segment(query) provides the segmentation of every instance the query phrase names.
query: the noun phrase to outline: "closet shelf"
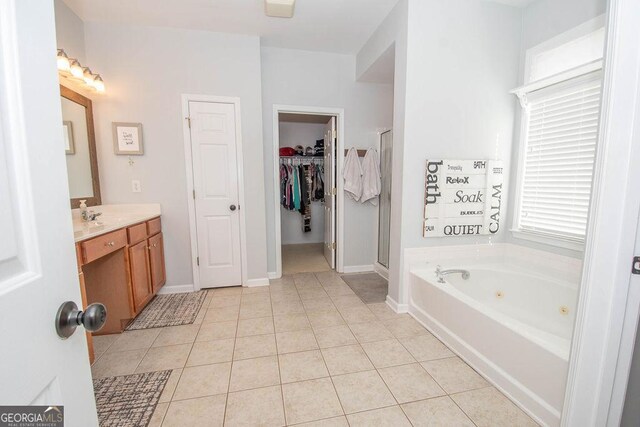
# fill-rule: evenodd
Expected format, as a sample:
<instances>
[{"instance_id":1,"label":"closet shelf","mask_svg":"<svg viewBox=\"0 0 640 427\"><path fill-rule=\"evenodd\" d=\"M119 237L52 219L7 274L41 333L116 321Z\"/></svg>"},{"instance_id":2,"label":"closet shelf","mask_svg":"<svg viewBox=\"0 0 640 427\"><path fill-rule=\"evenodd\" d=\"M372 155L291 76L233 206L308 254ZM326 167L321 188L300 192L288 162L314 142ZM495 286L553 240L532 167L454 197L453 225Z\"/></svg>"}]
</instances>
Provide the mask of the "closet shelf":
<instances>
[{"instance_id":1,"label":"closet shelf","mask_svg":"<svg viewBox=\"0 0 640 427\"><path fill-rule=\"evenodd\" d=\"M282 159L320 159L324 157L320 155L318 156L279 156L281 160Z\"/></svg>"}]
</instances>

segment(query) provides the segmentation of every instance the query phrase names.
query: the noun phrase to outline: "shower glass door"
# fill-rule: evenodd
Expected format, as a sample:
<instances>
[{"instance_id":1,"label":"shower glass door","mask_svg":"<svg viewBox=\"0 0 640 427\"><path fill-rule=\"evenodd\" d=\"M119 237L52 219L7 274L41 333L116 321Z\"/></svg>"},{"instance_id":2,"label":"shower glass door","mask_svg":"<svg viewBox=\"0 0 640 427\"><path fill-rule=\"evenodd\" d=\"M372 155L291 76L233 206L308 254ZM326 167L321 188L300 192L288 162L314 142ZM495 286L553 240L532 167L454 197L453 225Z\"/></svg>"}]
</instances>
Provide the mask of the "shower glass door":
<instances>
[{"instance_id":1,"label":"shower glass door","mask_svg":"<svg viewBox=\"0 0 640 427\"><path fill-rule=\"evenodd\" d=\"M390 130L380 134L380 160L381 182L381 191L379 199L378 250L378 263L388 268L389 264L390 226L391 198L391 179L392 157L392 131Z\"/></svg>"}]
</instances>

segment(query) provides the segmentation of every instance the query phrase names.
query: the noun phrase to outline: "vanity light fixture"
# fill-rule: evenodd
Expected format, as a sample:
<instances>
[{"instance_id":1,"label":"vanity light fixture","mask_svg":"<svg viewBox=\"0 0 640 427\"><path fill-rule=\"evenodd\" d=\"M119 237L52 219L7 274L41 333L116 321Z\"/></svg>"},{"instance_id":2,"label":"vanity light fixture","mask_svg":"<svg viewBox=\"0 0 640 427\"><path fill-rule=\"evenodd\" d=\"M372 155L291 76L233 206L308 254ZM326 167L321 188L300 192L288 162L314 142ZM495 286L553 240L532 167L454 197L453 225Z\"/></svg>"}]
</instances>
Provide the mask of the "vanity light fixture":
<instances>
[{"instance_id":1,"label":"vanity light fixture","mask_svg":"<svg viewBox=\"0 0 640 427\"><path fill-rule=\"evenodd\" d=\"M57 52L57 67L59 71L65 73L69 73L70 71L70 61L67 55L64 51L63 49L58 49Z\"/></svg>"},{"instance_id":2,"label":"vanity light fixture","mask_svg":"<svg viewBox=\"0 0 640 427\"><path fill-rule=\"evenodd\" d=\"M80 63L75 59L71 59L70 62L70 71L72 76L79 79L83 79L83 76L84 72L82 67Z\"/></svg>"},{"instance_id":3,"label":"vanity light fixture","mask_svg":"<svg viewBox=\"0 0 640 427\"><path fill-rule=\"evenodd\" d=\"M92 73L89 67L83 67L83 79L86 84L90 86L93 86L93 82L95 77Z\"/></svg>"},{"instance_id":4,"label":"vanity light fixture","mask_svg":"<svg viewBox=\"0 0 640 427\"><path fill-rule=\"evenodd\" d=\"M77 59L69 58L65 51L62 49L57 49L57 66L59 75L75 85L80 85L83 83L90 89L92 89L99 93L105 93L105 86L104 81L99 74L94 74L89 67L83 67Z\"/></svg>"},{"instance_id":5,"label":"vanity light fixture","mask_svg":"<svg viewBox=\"0 0 640 427\"><path fill-rule=\"evenodd\" d=\"M100 75L96 74L94 79L92 83L97 92L102 93L105 91L105 87L104 82Z\"/></svg>"}]
</instances>

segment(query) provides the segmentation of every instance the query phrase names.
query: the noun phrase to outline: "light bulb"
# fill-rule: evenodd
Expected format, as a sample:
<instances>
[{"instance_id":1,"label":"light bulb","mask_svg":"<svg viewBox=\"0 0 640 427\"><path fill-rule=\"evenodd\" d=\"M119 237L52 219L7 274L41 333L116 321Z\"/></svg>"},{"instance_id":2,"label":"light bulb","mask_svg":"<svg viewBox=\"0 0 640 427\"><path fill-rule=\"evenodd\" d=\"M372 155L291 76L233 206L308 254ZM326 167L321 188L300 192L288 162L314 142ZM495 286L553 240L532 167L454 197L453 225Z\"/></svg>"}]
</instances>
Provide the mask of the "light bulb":
<instances>
[{"instance_id":1,"label":"light bulb","mask_svg":"<svg viewBox=\"0 0 640 427\"><path fill-rule=\"evenodd\" d=\"M94 79L93 82L93 86L97 91L101 93L105 91L105 87L104 82L100 75L98 74L96 74Z\"/></svg>"},{"instance_id":2,"label":"light bulb","mask_svg":"<svg viewBox=\"0 0 640 427\"><path fill-rule=\"evenodd\" d=\"M57 54L57 67L59 71L64 72L69 72L70 70L70 63L69 59L67 55L64 51L63 49L58 49Z\"/></svg>"},{"instance_id":3,"label":"light bulb","mask_svg":"<svg viewBox=\"0 0 640 427\"><path fill-rule=\"evenodd\" d=\"M83 70L83 76L84 82L88 85L93 87L94 76L91 71L89 67L84 67Z\"/></svg>"},{"instance_id":4,"label":"light bulb","mask_svg":"<svg viewBox=\"0 0 640 427\"><path fill-rule=\"evenodd\" d=\"M73 77L80 79L84 78L83 77L83 69L80 63L75 59L71 59L70 62L70 71Z\"/></svg>"}]
</instances>

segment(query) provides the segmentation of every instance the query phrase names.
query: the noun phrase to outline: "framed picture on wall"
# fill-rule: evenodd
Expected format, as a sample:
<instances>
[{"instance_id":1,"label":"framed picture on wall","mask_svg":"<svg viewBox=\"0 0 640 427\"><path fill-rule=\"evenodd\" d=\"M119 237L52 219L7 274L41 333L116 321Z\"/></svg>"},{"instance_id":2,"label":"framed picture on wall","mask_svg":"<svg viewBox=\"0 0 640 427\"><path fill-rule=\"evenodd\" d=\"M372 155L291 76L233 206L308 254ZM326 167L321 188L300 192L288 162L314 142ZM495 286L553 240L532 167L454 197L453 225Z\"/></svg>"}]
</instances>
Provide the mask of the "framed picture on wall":
<instances>
[{"instance_id":1,"label":"framed picture on wall","mask_svg":"<svg viewBox=\"0 0 640 427\"><path fill-rule=\"evenodd\" d=\"M112 124L114 143L114 151L116 155L144 155L143 148L142 123L129 123L115 122Z\"/></svg>"},{"instance_id":2,"label":"framed picture on wall","mask_svg":"<svg viewBox=\"0 0 640 427\"><path fill-rule=\"evenodd\" d=\"M71 121L63 121L63 135L65 147L65 152L67 155L71 155L75 154L75 147L73 133L73 127Z\"/></svg>"}]
</instances>

